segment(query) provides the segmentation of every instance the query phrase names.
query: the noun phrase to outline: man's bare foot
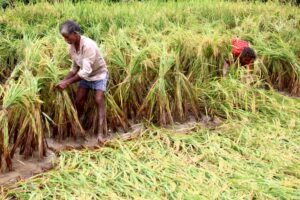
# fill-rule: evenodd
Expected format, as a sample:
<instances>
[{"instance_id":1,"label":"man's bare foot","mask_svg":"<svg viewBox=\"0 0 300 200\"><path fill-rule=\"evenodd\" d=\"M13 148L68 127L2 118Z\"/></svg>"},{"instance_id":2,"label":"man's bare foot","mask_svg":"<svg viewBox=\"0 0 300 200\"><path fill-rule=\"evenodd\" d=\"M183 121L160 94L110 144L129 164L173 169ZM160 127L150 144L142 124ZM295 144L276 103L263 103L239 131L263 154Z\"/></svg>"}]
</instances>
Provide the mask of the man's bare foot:
<instances>
[{"instance_id":1,"label":"man's bare foot","mask_svg":"<svg viewBox=\"0 0 300 200\"><path fill-rule=\"evenodd\" d=\"M99 144L104 144L110 140L112 139L112 135L110 134L106 136L103 136L103 134L99 133L97 137L97 140Z\"/></svg>"},{"instance_id":2,"label":"man's bare foot","mask_svg":"<svg viewBox=\"0 0 300 200\"><path fill-rule=\"evenodd\" d=\"M101 133L99 134L98 134L97 138L97 142L100 144L104 144L105 143L105 139Z\"/></svg>"}]
</instances>

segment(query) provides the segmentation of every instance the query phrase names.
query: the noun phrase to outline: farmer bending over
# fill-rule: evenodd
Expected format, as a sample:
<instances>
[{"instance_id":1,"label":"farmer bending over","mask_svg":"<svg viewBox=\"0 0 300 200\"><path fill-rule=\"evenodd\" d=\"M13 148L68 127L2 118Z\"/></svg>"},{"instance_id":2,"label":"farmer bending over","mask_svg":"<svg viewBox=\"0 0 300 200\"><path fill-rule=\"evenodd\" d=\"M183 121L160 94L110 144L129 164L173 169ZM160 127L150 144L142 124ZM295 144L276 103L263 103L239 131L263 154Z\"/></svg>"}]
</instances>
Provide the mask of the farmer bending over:
<instances>
[{"instance_id":1,"label":"farmer bending over","mask_svg":"<svg viewBox=\"0 0 300 200\"><path fill-rule=\"evenodd\" d=\"M245 41L238 39L233 39L232 42L232 53L234 60L234 64L237 60L239 62L240 66L244 66L247 67L247 71L250 72L253 70L253 64L256 58L256 56L255 51L251 48L249 47L249 43L246 41ZM225 61L223 69L223 76L226 77L227 75L227 71L229 67L233 62L225 58Z\"/></svg>"},{"instance_id":2,"label":"farmer bending over","mask_svg":"<svg viewBox=\"0 0 300 200\"><path fill-rule=\"evenodd\" d=\"M105 96L106 86L108 79L108 71L106 63L102 56L96 43L96 42L91 39L80 34L81 30L79 24L73 21L66 21L61 25L60 30L61 34L69 45L69 53L72 59L72 68L68 74L57 86L60 90L64 90L66 88L71 84L79 82L79 86L77 91L76 102L76 106L79 118L83 114L84 106L87 96L89 90L95 90L95 101L97 109L98 117L98 142L102 143L104 142L105 122L106 115L105 114Z\"/></svg>"}]
</instances>

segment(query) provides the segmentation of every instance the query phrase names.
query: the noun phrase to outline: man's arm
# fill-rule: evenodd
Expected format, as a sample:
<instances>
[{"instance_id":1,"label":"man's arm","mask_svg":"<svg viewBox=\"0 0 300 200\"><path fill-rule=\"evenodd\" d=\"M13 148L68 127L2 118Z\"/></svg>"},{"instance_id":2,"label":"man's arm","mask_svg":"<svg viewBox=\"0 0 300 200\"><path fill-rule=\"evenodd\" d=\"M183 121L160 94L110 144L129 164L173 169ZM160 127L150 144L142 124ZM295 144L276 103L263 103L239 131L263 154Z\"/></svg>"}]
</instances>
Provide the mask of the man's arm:
<instances>
[{"instance_id":1,"label":"man's arm","mask_svg":"<svg viewBox=\"0 0 300 200\"><path fill-rule=\"evenodd\" d=\"M227 76L227 72L229 67L231 64L231 62L226 58L224 58L224 62L225 60L223 67L223 77L226 77Z\"/></svg>"},{"instance_id":2,"label":"man's arm","mask_svg":"<svg viewBox=\"0 0 300 200\"><path fill-rule=\"evenodd\" d=\"M69 79L76 75L79 70L79 67L73 59L72 63L72 67L69 73L68 74L62 81L68 80Z\"/></svg>"},{"instance_id":3,"label":"man's arm","mask_svg":"<svg viewBox=\"0 0 300 200\"><path fill-rule=\"evenodd\" d=\"M69 85L73 83L75 83L83 79L77 74L74 75L74 76L66 80L66 83Z\"/></svg>"},{"instance_id":4,"label":"man's arm","mask_svg":"<svg viewBox=\"0 0 300 200\"><path fill-rule=\"evenodd\" d=\"M92 72L92 64L95 59L96 55L96 49L92 48L86 48L84 53L83 54L82 65L83 65L81 69L76 65L73 65L73 69L71 71L75 72L75 68L77 70L75 75L71 77L71 74L68 79L62 81L58 86L59 89L64 90L67 86L71 84L79 81L82 79L84 79L89 76Z\"/></svg>"},{"instance_id":5,"label":"man's arm","mask_svg":"<svg viewBox=\"0 0 300 200\"><path fill-rule=\"evenodd\" d=\"M76 72L72 71L70 71L67 75L62 81L68 80L69 79L76 75Z\"/></svg>"},{"instance_id":6,"label":"man's arm","mask_svg":"<svg viewBox=\"0 0 300 200\"><path fill-rule=\"evenodd\" d=\"M65 78L61 81L60 82L56 87L59 89L63 90L64 89L70 84L72 84L69 82L72 82L74 77L76 77L76 74L78 77L77 73L79 69L78 65L73 61L73 63L72 67L70 71Z\"/></svg>"},{"instance_id":7,"label":"man's arm","mask_svg":"<svg viewBox=\"0 0 300 200\"><path fill-rule=\"evenodd\" d=\"M81 80L81 77L77 74L71 76L67 79L66 79L68 76L62 81L58 84L57 88L61 90L63 90L71 84L77 82ZM71 71L70 73L67 75L70 75Z\"/></svg>"}]
</instances>

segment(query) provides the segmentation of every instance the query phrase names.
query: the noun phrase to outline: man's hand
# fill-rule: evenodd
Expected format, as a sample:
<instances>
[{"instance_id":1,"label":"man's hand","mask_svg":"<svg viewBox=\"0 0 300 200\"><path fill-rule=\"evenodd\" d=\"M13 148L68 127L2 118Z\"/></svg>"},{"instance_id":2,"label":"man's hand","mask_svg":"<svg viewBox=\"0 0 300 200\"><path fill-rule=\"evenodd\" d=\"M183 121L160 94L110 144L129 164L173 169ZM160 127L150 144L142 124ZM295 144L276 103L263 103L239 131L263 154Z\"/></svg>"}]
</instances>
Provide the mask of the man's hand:
<instances>
[{"instance_id":1,"label":"man's hand","mask_svg":"<svg viewBox=\"0 0 300 200\"><path fill-rule=\"evenodd\" d=\"M55 87L62 91L63 90L67 88L69 84L68 80L64 80L62 81Z\"/></svg>"},{"instance_id":2,"label":"man's hand","mask_svg":"<svg viewBox=\"0 0 300 200\"><path fill-rule=\"evenodd\" d=\"M226 62L229 66L231 64L230 60L228 58L224 57L225 64Z\"/></svg>"}]
</instances>

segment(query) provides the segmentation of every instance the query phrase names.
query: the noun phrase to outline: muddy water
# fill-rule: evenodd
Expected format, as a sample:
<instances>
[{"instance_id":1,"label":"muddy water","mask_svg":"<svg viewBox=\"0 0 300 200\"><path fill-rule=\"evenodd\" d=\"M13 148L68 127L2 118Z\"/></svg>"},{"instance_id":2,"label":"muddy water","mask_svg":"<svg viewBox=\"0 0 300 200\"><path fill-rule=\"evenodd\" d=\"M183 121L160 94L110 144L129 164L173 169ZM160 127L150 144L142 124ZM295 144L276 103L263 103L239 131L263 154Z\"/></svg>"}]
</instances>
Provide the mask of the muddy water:
<instances>
[{"instance_id":1,"label":"muddy water","mask_svg":"<svg viewBox=\"0 0 300 200\"><path fill-rule=\"evenodd\" d=\"M61 141L55 140L57 139L48 138L47 141L48 146L47 155L44 159L40 160L36 157L39 157L36 155L26 160L22 157L24 156L18 154L17 151L13 159L13 171L2 174L0 174L0 187L7 186L22 180L25 180L37 174L39 174L51 169L55 166L55 162L57 158L57 154L61 151L76 149L94 149L99 147L96 136L87 136L85 139L81 138L77 139L69 138L65 140ZM139 136L143 128L142 124L132 125L132 131L127 133L114 133L112 138L119 138L125 140L132 139Z\"/></svg>"},{"instance_id":2,"label":"muddy water","mask_svg":"<svg viewBox=\"0 0 300 200\"><path fill-rule=\"evenodd\" d=\"M9 185L18 181L24 180L53 168L55 166L55 162L57 155L60 151L76 149L91 148L99 148L98 146L96 137L89 136L85 139L78 139L76 140L71 138L63 141L60 141L53 139L48 138L47 141L48 145L47 156L41 160L39 160L37 155L34 155L30 158L26 160L23 157L23 156L16 153L13 159L13 171L2 174L0 174L0 186Z\"/></svg>"},{"instance_id":3,"label":"muddy water","mask_svg":"<svg viewBox=\"0 0 300 200\"><path fill-rule=\"evenodd\" d=\"M47 157L41 160L38 160L37 155L35 155L32 157L26 160L23 157L23 156L16 153L13 159L13 171L7 173L1 174L0 175L0 186L4 185L8 185L21 180L26 179L32 176L43 172L50 169L54 166L54 161L56 157L55 153L49 150L47 152Z\"/></svg>"}]
</instances>

